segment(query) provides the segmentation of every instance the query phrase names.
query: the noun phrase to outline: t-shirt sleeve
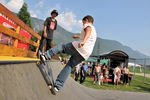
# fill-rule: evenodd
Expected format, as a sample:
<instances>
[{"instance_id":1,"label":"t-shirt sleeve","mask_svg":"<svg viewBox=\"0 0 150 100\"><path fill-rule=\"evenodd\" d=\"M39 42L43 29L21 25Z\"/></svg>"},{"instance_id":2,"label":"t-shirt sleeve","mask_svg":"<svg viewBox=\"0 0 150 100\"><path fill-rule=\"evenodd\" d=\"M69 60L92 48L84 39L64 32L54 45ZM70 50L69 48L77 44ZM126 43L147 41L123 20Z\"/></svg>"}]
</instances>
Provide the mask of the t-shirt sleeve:
<instances>
[{"instance_id":1,"label":"t-shirt sleeve","mask_svg":"<svg viewBox=\"0 0 150 100\"><path fill-rule=\"evenodd\" d=\"M84 29L89 26L91 25L87 24L84 24L83 29Z\"/></svg>"},{"instance_id":2,"label":"t-shirt sleeve","mask_svg":"<svg viewBox=\"0 0 150 100\"><path fill-rule=\"evenodd\" d=\"M44 26L47 26L48 22L48 17L44 22Z\"/></svg>"}]
</instances>

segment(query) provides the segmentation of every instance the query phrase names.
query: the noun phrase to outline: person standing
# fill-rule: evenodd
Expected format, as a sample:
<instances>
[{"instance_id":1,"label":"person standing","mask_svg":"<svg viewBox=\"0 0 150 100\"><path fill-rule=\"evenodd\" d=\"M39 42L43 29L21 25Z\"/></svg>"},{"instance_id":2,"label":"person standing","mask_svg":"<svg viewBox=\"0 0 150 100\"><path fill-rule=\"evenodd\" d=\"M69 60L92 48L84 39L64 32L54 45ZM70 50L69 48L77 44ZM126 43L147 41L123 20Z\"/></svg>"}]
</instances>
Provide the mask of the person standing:
<instances>
[{"instance_id":1,"label":"person standing","mask_svg":"<svg viewBox=\"0 0 150 100\"><path fill-rule=\"evenodd\" d=\"M53 10L51 13L51 17L47 17L44 23L44 30L43 28L44 31L42 35L42 37L40 43L39 50L42 52L44 52L44 48L43 48L46 44L46 50L49 50L52 46L53 34L57 27L57 20L55 19L58 15L58 14L57 10Z\"/></svg>"},{"instance_id":2,"label":"person standing","mask_svg":"<svg viewBox=\"0 0 150 100\"><path fill-rule=\"evenodd\" d=\"M88 68L88 64L87 66L86 63L83 63L81 68L80 77L80 84L84 83L85 80L87 75L87 72L86 72Z\"/></svg>"},{"instance_id":3,"label":"person standing","mask_svg":"<svg viewBox=\"0 0 150 100\"><path fill-rule=\"evenodd\" d=\"M100 74L101 76L101 68L100 64L98 64L95 66L94 73L95 71L94 84L97 83L99 84L97 85L101 85Z\"/></svg>"},{"instance_id":4,"label":"person standing","mask_svg":"<svg viewBox=\"0 0 150 100\"><path fill-rule=\"evenodd\" d=\"M74 80L77 81L78 81L78 79L80 75L80 70L82 65L81 64L77 64L79 65L75 66L75 71L74 76L75 74Z\"/></svg>"},{"instance_id":5,"label":"person standing","mask_svg":"<svg viewBox=\"0 0 150 100\"><path fill-rule=\"evenodd\" d=\"M117 66L114 70L114 86L117 87L118 87L118 83L120 80L121 75L121 71L119 66Z\"/></svg>"},{"instance_id":6,"label":"person standing","mask_svg":"<svg viewBox=\"0 0 150 100\"><path fill-rule=\"evenodd\" d=\"M126 86L128 85L128 79L129 69L125 66L123 69L123 85Z\"/></svg>"},{"instance_id":7,"label":"person standing","mask_svg":"<svg viewBox=\"0 0 150 100\"><path fill-rule=\"evenodd\" d=\"M92 53L96 40L96 31L94 26L93 25L94 20L92 16L88 15L82 19L83 27L82 31L81 32L80 36L76 35L73 36L73 38L77 38L80 39L66 44L60 44L52 48L41 54L40 53L40 58L43 63L46 61L44 60L50 60L52 57L53 56L59 53L65 53L71 55L71 56L67 64L66 65L59 74L55 82L55 85L50 89L52 93L52 94L56 95L57 92L62 88L63 88L65 82L67 78L71 72L71 69L77 65L78 64L85 60L87 60Z\"/></svg>"}]
</instances>

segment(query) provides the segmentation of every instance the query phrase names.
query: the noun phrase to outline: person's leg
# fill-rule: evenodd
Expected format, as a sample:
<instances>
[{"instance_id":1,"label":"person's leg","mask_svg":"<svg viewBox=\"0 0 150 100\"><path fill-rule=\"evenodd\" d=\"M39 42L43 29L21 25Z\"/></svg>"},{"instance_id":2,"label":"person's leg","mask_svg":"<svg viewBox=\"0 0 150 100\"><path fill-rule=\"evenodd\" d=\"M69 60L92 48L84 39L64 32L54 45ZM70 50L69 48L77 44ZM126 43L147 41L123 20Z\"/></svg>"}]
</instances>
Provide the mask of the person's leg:
<instances>
[{"instance_id":1,"label":"person's leg","mask_svg":"<svg viewBox=\"0 0 150 100\"><path fill-rule=\"evenodd\" d=\"M75 81L79 80L78 79L78 74L79 73L75 72Z\"/></svg>"},{"instance_id":2,"label":"person's leg","mask_svg":"<svg viewBox=\"0 0 150 100\"><path fill-rule=\"evenodd\" d=\"M87 75L86 71L84 71L83 82L81 83L85 82L86 76Z\"/></svg>"},{"instance_id":3,"label":"person's leg","mask_svg":"<svg viewBox=\"0 0 150 100\"><path fill-rule=\"evenodd\" d=\"M100 84L100 74L98 72L97 78L99 86Z\"/></svg>"},{"instance_id":4,"label":"person's leg","mask_svg":"<svg viewBox=\"0 0 150 100\"><path fill-rule=\"evenodd\" d=\"M81 70L80 77L80 84L82 84L83 80L83 75Z\"/></svg>"},{"instance_id":5,"label":"person's leg","mask_svg":"<svg viewBox=\"0 0 150 100\"><path fill-rule=\"evenodd\" d=\"M52 39L47 39L46 48L46 50L48 50L52 48Z\"/></svg>"},{"instance_id":6,"label":"person's leg","mask_svg":"<svg viewBox=\"0 0 150 100\"><path fill-rule=\"evenodd\" d=\"M96 82L96 74L95 72L94 78L94 82Z\"/></svg>"},{"instance_id":7,"label":"person's leg","mask_svg":"<svg viewBox=\"0 0 150 100\"><path fill-rule=\"evenodd\" d=\"M116 87L117 83L117 77L118 76L114 75L114 84Z\"/></svg>"},{"instance_id":8,"label":"person's leg","mask_svg":"<svg viewBox=\"0 0 150 100\"><path fill-rule=\"evenodd\" d=\"M61 89L64 85L65 82L67 78L71 72L71 69L78 64L84 60L84 59L80 54L76 53L76 56L71 56L71 57L67 64L66 65L59 74L57 78L55 83L55 87L58 89Z\"/></svg>"},{"instance_id":9,"label":"person's leg","mask_svg":"<svg viewBox=\"0 0 150 100\"><path fill-rule=\"evenodd\" d=\"M44 52L43 49L43 48L46 44L46 40L43 36L40 42L39 50L42 52Z\"/></svg>"},{"instance_id":10,"label":"person's leg","mask_svg":"<svg viewBox=\"0 0 150 100\"><path fill-rule=\"evenodd\" d=\"M129 78L127 73L127 79L126 77L127 81L126 81L128 85Z\"/></svg>"},{"instance_id":11,"label":"person's leg","mask_svg":"<svg viewBox=\"0 0 150 100\"><path fill-rule=\"evenodd\" d=\"M118 79L116 79L116 86L118 86Z\"/></svg>"},{"instance_id":12,"label":"person's leg","mask_svg":"<svg viewBox=\"0 0 150 100\"><path fill-rule=\"evenodd\" d=\"M95 78L96 84L98 81L98 73L96 71L95 76L96 76Z\"/></svg>"},{"instance_id":13,"label":"person's leg","mask_svg":"<svg viewBox=\"0 0 150 100\"><path fill-rule=\"evenodd\" d=\"M76 81L77 80L78 82L79 74L80 73L77 73Z\"/></svg>"},{"instance_id":14,"label":"person's leg","mask_svg":"<svg viewBox=\"0 0 150 100\"><path fill-rule=\"evenodd\" d=\"M125 80L127 86L128 82L128 74L126 74L126 80L125 78L126 82Z\"/></svg>"},{"instance_id":15,"label":"person's leg","mask_svg":"<svg viewBox=\"0 0 150 100\"><path fill-rule=\"evenodd\" d=\"M125 85L125 79L126 81L125 75L124 73L123 76L123 85Z\"/></svg>"},{"instance_id":16,"label":"person's leg","mask_svg":"<svg viewBox=\"0 0 150 100\"><path fill-rule=\"evenodd\" d=\"M55 47L50 49L45 52L45 54L48 58L49 59L53 58L51 57L59 53L65 53L71 55L76 55L76 52L78 55L78 51L73 47L72 43L68 43L66 44L60 44L56 46Z\"/></svg>"}]
</instances>

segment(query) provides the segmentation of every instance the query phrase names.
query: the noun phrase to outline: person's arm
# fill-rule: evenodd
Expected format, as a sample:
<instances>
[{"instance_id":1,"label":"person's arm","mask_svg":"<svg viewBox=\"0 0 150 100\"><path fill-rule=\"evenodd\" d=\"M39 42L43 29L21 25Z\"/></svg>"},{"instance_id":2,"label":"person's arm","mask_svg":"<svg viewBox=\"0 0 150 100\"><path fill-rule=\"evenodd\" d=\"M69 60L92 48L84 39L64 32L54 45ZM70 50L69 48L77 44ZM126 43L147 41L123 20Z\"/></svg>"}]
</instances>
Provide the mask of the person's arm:
<instances>
[{"instance_id":1,"label":"person's arm","mask_svg":"<svg viewBox=\"0 0 150 100\"><path fill-rule=\"evenodd\" d=\"M47 37L47 33L46 30L47 30L48 18L47 18L44 23L43 31L44 30L43 36L46 37Z\"/></svg>"},{"instance_id":2,"label":"person's arm","mask_svg":"<svg viewBox=\"0 0 150 100\"><path fill-rule=\"evenodd\" d=\"M47 28L44 24L44 32L43 36L46 37L47 37L47 33L46 32Z\"/></svg>"},{"instance_id":3,"label":"person's arm","mask_svg":"<svg viewBox=\"0 0 150 100\"><path fill-rule=\"evenodd\" d=\"M127 74L129 74L129 69L127 69Z\"/></svg>"},{"instance_id":4,"label":"person's arm","mask_svg":"<svg viewBox=\"0 0 150 100\"><path fill-rule=\"evenodd\" d=\"M57 28L57 20L55 20L55 25L54 32Z\"/></svg>"},{"instance_id":5,"label":"person's arm","mask_svg":"<svg viewBox=\"0 0 150 100\"><path fill-rule=\"evenodd\" d=\"M84 45L88 39L91 34L92 29L91 28L89 25L87 28L86 26L85 30L84 28L85 34L84 38L82 42L80 42L78 46L79 46L79 48L83 46L84 46Z\"/></svg>"}]
</instances>

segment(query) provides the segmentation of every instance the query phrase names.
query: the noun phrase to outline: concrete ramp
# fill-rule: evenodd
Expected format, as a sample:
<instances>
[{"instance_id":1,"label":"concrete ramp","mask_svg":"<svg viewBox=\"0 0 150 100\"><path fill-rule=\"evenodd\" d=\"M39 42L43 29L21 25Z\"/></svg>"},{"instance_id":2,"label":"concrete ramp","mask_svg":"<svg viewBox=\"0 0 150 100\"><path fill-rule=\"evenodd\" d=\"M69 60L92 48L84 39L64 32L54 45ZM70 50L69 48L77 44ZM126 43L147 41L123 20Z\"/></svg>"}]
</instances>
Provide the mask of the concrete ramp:
<instances>
[{"instance_id":1,"label":"concrete ramp","mask_svg":"<svg viewBox=\"0 0 150 100\"><path fill-rule=\"evenodd\" d=\"M0 65L0 100L149 100L150 96L150 94L146 93L123 92L117 91L102 90L90 89L83 86L74 81L73 79L69 77L67 80L65 85L63 89L59 91L59 92L56 96L52 95L47 86L36 64L37 63L21 63L19 64L10 64ZM60 62L50 62L51 67L52 66L55 78L63 67L62 66Z\"/></svg>"}]
</instances>

